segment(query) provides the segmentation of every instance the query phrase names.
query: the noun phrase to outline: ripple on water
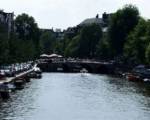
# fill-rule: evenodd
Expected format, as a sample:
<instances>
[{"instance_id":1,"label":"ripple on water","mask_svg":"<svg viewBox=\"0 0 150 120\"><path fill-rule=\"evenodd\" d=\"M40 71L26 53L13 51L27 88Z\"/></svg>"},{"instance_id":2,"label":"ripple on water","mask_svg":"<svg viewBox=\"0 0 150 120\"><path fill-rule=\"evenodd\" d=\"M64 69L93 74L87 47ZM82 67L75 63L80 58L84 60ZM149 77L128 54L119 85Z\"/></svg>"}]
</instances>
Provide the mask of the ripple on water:
<instances>
[{"instance_id":1,"label":"ripple on water","mask_svg":"<svg viewBox=\"0 0 150 120\"><path fill-rule=\"evenodd\" d=\"M33 80L30 83L26 84L26 88L20 91L17 91L11 95L11 99L5 102L0 102L0 120L150 120L150 86L148 85L141 84L129 82L123 79L116 78L104 75L90 74L83 75L79 74L50 73L44 73L42 79L38 80Z\"/></svg>"}]
</instances>

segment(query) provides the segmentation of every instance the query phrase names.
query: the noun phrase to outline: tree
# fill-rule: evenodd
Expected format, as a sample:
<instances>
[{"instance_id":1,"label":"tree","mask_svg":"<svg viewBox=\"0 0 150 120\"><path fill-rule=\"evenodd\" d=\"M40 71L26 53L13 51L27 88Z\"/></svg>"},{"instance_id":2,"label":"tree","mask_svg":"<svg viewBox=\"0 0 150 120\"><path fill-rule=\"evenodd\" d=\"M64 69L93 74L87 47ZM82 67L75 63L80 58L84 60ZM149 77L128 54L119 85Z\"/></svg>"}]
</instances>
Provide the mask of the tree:
<instances>
[{"instance_id":1,"label":"tree","mask_svg":"<svg viewBox=\"0 0 150 120\"><path fill-rule=\"evenodd\" d=\"M96 56L100 59L110 59L111 57L110 51L111 53L109 46L110 48L109 42L107 40L107 34L105 34L107 33L103 34L103 36L101 40L99 42L96 47Z\"/></svg>"},{"instance_id":2,"label":"tree","mask_svg":"<svg viewBox=\"0 0 150 120\"><path fill-rule=\"evenodd\" d=\"M147 43L146 41L147 47L145 53L146 62L149 64L150 64L150 20L148 20L147 23L147 29L146 34L147 38L146 36L147 40ZM149 43L148 44L148 42L149 42Z\"/></svg>"},{"instance_id":3,"label":"tree","mask_svg":"<svg viewBox=\"0 0 150 120\"><path fill-rule=\"evenodd\" d=\"M147 63L150 64L150 42L148 46L149 47L147 47L145 52L146 60Z\"/></svg>"},{"instance_id":4,"label":"tree","mask_svg":"<svg viewBox=\"0 0 150 120\"><path fill-rule=\"evenodd\" d=\"M48 31L45 32L44 31L40 37L40 46L42 53L46 53L47 54L52 53L54 49L54 45L56 41L56 40L53 33Z\"/></svg>"},{"instance_id":5,"label":"tree","mask_svg":"<svg viewBox=\"0 0 150 120\"><path fill-rule=\"evenodd\" d=\"M91 24L93 25L88 25L83 27L78 35L75 36L70 42L68 46L65 51L65 55L69 56L68 55L76 57L85 58L92 58L96 56L96 47L99 41L102 36L102 33L101 26L96 24Z\"/></svg>"},{"instance_id":6,"label":"tree","mask_svg":"<svg viewBox=\"0 0 150 120\"><path fill-rule=\"evenodd\" d=\"M148 45L150 41L150 36L148 36L147 31L149 30L148 28L148 24L146 20L142 19L140 19L138 24L132 32L128 35L127 40L125 44L124 50L124 54L126 58L133 62L142 63L144 63L146 61L145 58L145 52Z\"/></svg>"},{"instance_id":7,"label":"tree","mask_svg":"<svg viewBox=\"0 0 150 120\"><path fill-rule=\"evenodd\" d=\"M91 58L96 56L96 45L97 45L99 41L102 36L102 30L100 26L96 24L91 24L93 25L90 25L83 27L80 33L79 44L79 52L80 50L79 55L79 57L87 57Z\"/></svg>"},{"instance_id":8,"label":"tree","mask_svg":"<svg viewBox=\"0 0 150 120\"><path fill-rule=\"evenodd\" d=\"M54 51L59 54L64 55L65 55L65 51L68 46L70 43L71 39L69 39L65 34L64 39L61 40L57 40L54 45Z\"/></svg>"},{"instance_id":9,"label":"tree","mask_svg":"<svg viewBox=\"0 0 150 120\"><path fill-rule=\"evenodd\" d=\"M78 57L79 53L79 35L75 37L71 40L71 41L66 48L64 53L66 57Z\"/></svg>"},{"instance_id":10,"label":"tree","mask_svg":"<svg viewBox=\"0 0 150 120\"><path fill-rule=\"evenodd\" d=\"M24 55L23 59L24 58L25 59L38 57L40 52L39 47L39 30L38 26L33 17L28 15L24 13L22 14L17 16L15 20L16 31L17 37L18 40L16 41L20 40L19 43L24 45L20 50L22 50L22 52L20 51L20 53L24 54L28 54L29 56ZM30 51L26 50L29 49L33 52L29 53L25 53ZM31 47L33 48L28 48ZM32 55L30 54L33 53Z\"/></svg>"},{"instance_id":11,"label":"tree","mask_svg":"<svg viewBox=\"0 0 150 120\"><path fill-rule=\"evenodd\" d=\"M135 6L131 5L126 5L123 9L119 9L116 13L113 14L111 18L109 27L108 32L108 38L110 45L110 49L111 47L110 51L112 51L112 55L114 56L118 56L123 54L123 50L124 44L126 41L126 39L128 35L134 28L138 23L139 17L139 12L137 8Z\"/></svg>"},{"instance_id":12,"label":"tree","mask_svg":"<svg viewBox=\"0 0 150 120\"><path fill-rule=\"evenodd\" d=\"M28 15L24 13L22 14L17 16L15 20L16 31L18 35L18 38L24 40L33 40L37 42L37 41L39 37L39 31L38 26L33 17Z\"/></svg>"}]
</instances>

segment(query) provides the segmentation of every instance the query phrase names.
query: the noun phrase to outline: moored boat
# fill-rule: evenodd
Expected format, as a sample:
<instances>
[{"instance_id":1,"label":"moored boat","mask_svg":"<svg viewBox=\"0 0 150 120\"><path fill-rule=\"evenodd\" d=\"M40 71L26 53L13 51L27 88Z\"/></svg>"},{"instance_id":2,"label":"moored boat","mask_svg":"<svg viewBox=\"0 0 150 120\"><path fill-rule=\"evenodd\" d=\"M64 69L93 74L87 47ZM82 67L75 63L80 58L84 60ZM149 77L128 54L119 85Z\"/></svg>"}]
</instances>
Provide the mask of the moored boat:
<instances>
[{"instance_id":1,"label":"moored boat","mask_svg":"<svg viewBox=\"0 0 150 120\"><path fill-rule=\"evenodd\" d=\"M42 76L42 74L34 72L32 72L28 74L27 77L31 78L40 79Z\"/></svg>"},{"instance_id":2,"label":"moored boat","mask_svg":"<svg viewBox=\"0 0 150 120\"><path fill-rule=\"evenodd\" d=\"M0 97L3 99L8 99L10 97L9 92L10 94L10 90L7 83L2 83L4 84L0 84Z\"/></svg>"},{"instance_id":3,"label":"moored boat","mask_svg":"<svg viewBox=\"0 0 150 120\"><path fill-rule=\"evenodd\" d=\"M21 78L16 79L14 82L14 86L15 84L16 89L23 89L24 87L25 79Z\"/></svg>"},{"instance_id":4,"label":"moored boat","mask_svg":"<svg viewBox=\"0 0 150 120\"><path fill-rule=\"evenodd\" d=\"M88 73L88 70L84 68L80 70L80 73Z\"/></svg>"},{"instance_id":5,"label":"moored boat","mask_svg":"<svg viewBox=\"0 0 150 120\"><path fill-rule=\"evenodd\" d=\"M130 73L129 72L126 76L126 77L129 81L138 82L142 81L142 79L137 75Z\"/></svg>"}]
</instances>

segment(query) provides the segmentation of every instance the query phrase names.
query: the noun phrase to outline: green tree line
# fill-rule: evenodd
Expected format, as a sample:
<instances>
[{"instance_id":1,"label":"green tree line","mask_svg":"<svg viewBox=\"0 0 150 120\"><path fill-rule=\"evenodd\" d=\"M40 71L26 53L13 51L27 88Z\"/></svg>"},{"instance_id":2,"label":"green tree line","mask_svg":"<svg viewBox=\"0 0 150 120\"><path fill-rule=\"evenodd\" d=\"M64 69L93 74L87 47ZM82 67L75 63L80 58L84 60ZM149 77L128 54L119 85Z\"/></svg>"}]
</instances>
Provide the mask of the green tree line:
<instances>
[{"instance_id":1,"label":"green tree line","mask_svg":"<svg viewBox=\"0 0 150 120\"><path fill-rule=\"evenodd\" d=\"M0 24L0 64L6 64L20 62L31 60L33 60L38 56L40 51L39 48L39 30L38 26L33 17L26 14L21 14L23 15L18 15L14 21L15 26L14 31L11 32L9 36L8 35L8 29L6 24L2 22Z\"/></svg>"},{"instance_id":2,"label":"green tree line","mask_svg":"<svg viewBox=\"0 0 150 120\"><path fill-rule=\"evenodd\" d=\"M125 5L124 7L118 10L109 17L107 31L103 31L103 26L96 24L92 24L86 25L78 29L76 33L74 33L71 37L66 34L64 35L63 39L56 39L55 32L53 31L41 31L38 26L34 18L26 14L22 14L17 16L14 21L15 25L15 32L11 33L9 39L8 37L7 28L4 23L0 23L0 64L19 62L33 60L40 56L39 55L43 53L50 54L54 52L62 55L66 57L85 58L97 59L104 60L121 60L125 63L132 64L150 64L150 20L145 19L139 15L139 11L137 7L133 5Z\"/></svg>"},{"instance_id":3,"label":"green tree line","mask_svg":"<svg viewBox=\"0 0 150 120\"><path fill-rule=\"evenodd\" d=\"M88 58L95 58L103 60L119 60L127 64L149 64L150 62L150 20L145 19L140 16L139 11L137 7L133 5L125 5L124 7L118 10L110 16L110 18L108 24L108 28L106 32L103 32L103 27L97 24L88 25L81 28L77 34L73 37L71 39L67 40L68 41L64 48L65 48L63 54L68 57L71 56L71 57ZM65 38L62 43L66 41L66 38Z\"/></svg>"}]
</instances>

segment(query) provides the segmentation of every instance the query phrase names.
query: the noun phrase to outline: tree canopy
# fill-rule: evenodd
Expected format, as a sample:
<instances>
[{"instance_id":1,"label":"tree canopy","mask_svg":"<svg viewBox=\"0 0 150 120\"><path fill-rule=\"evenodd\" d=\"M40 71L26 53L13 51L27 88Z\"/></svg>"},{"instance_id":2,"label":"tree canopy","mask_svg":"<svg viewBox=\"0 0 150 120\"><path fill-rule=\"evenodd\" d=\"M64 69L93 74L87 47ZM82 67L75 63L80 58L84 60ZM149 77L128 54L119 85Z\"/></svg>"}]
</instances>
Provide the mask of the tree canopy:
<instances>
[{"instance_id":1,"label":"tree canopy","mask_svg":"<svg viewBox=\"0 0 150 120\"><path fill-rule=\"evenodd\" d=\"M48 54L53 53L54 47L54 45L56 41L54 34L52 32L46 31L47 32L42 32L42 33L40 37L40 44L41 52L44 53Z\"/></svg>"},{"instance_id":2,"label":"tree canopy","mask_svg":"<svg viewBox=\"0 0 150 120\"><path fill-rule=\"evenodd\" d=\"M91 24L82 26L78 26L74 28L69 28L67 32L63 31L63 39L58 37L54 31L48 30L41 31L38 26L34 18L24 13L16 17L15 22L15 31L11 33L8 38L8 29L6 24L0 22L0 64L8 63L19 62L36 59L41 53L45 53L49 54L54 52L63 55L67 57L92 58L105 59L125 58L124 61L126 60L132 63L143 63L150 64L150 21L143 18L139 15L139 11L137 7L129 4L118 10L114 13L107 16L108 17L107 21L107 25ZM106 31L103 30L106 29Z\"/></svg>"},{"instance_id":3,"label":"tree canopy","mask_svg":"<svg viewBox=\"0 0 150 120\"><path fill-rule=\"evenodd\" d=\"M124 44L128 35L134 28L138 23L139 17L139 12L137 8L138 7L136 7L132 5L125 5L124 8L120 9L115 13L113 14L111 18L109 27L108 32L108 37L112 53L114 56L121 55L123 54L123 50Z\"/></svg>"},{"instance_id":4,"label":"tree canopy","mask_svg":"<svg viewBox=\"0 0 150 120\"><path fill-rule=\"evenodd\" d=\"M78 57L85 58L89 58L87 57L91 58L96 56L96 45L97 45L99 41L102 36L102 31L101 26L100 26L96 24L91 24L93 25L84 26L81 30L79 34L73 38L66 49L66 52L65 52L68 56L68 52L69 53Z\"/></svg>"}]
</instances>

